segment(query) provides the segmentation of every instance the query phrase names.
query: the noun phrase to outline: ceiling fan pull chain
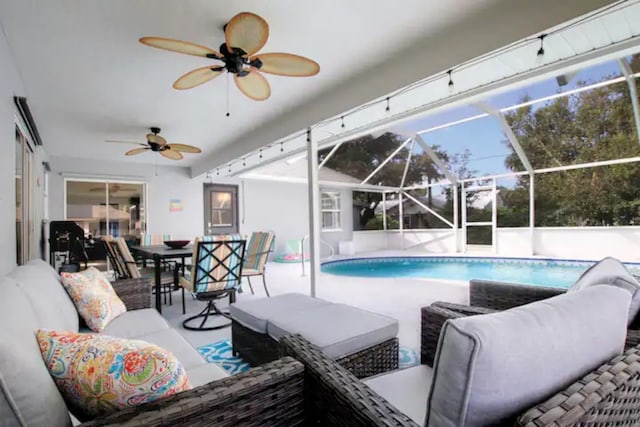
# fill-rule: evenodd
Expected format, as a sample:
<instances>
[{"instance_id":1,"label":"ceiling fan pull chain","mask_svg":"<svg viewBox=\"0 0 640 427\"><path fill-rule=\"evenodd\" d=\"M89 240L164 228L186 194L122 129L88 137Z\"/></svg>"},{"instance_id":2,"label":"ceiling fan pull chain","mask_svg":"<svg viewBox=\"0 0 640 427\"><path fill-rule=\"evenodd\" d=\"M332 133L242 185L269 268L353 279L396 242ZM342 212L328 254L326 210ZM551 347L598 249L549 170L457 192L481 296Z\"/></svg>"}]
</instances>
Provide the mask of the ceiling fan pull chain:
<instances>
[{"instance_id":1,"label":"ceiling fan pull chain","mask_svg":"<svg viewBox=\"0 0 640 427\"><path fill-rule=\"evenodd\" d=\"M226 98L226 108L227 112L226 113L226 117L228 117L230 116L229 107L229 93L230 79L230 75L231 74L227 73L227 79Z\"/></svg>"}]
</instances>

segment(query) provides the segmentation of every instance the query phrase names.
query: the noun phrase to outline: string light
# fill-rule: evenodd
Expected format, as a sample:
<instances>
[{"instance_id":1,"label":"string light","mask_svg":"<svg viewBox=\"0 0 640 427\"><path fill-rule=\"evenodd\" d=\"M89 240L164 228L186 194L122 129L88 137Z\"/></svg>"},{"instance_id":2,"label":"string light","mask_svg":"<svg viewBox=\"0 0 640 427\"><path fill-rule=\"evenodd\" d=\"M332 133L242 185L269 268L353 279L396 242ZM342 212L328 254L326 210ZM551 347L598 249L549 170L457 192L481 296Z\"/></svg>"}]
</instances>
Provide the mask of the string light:
<instances>
[{"instance_id":1,"label":"string light","mask_svg":"<svg viewBox=\"0 0 640 427\"><path fill-rule=\"evenodd\" d=\"M390 97L386 97L386 106L385 110L387 113L391 111L390 104Z\"/></svg>"},{"instance_id":2,"label":"string light","mask_svg":"<svg viewBox=\"0 0 640 427\"><path fill-rule=\"evenodd\" d=\"M447 71L447 72L449 80L448 81L448 89L449 93L453 93L455 89L454 87L454 83L452 79L452 74L453 70L452 70Z\"/></svg>"},{"instance_id":3,"label":"string light","mask_svg":"<svg viewBox=\"0 0 640 427\"><path fill-rule=\"evenodd\" d=\"M283 152L284 150L283 146L283 142L280 142L280 152Z\"/></svg>"},{"instance_id":4,"label":"string light","mask_svg":"<svg viewBox=\"0 0 640 427\"><path fill-rule=\"evenodd\" d=\"M246 159L244 156L242 160L243 160L243 167L246 166Z\"/></svg>"},{"instance_id":5,"label":"string light","mask_svg":"<svg viewBox=\"0 0 640 427\"><path fill-rule=\"evenodd\" d=\"M228 166L228 173L231 173L231 163L229 163Z\"/></svg>"},{"instance_id":6,"label":"string light","mask_svg":"<svg viewBox=\"0 0 640 427\"><path fill-rule=\"evenodd\" d=\"M544 40L547 34L543 34L538 37L540 41L540 46L537 52L536 58L536 62L541 64L544 60L545 51L544 48Z\"/></svg>"},{"instance_id":7,"label":"string light","mask_svg":"<svg viewBox=\"0 0 640 427\"><path fill-rule=\"evenodd\" d=\"M216 168L216 175L219 175L219 168Z\"/></svg>"},{"instance_id":8,"label":"string light","mask_svg":"<svg viewBox=\"0 0 640 427\"><path fill-rule=\"evenodd\" d=\"M341 128L345 128L344 117L345 116L341 116Z\"/></svg>"},{"instance_id":9,"label":"string light","mask_svg":"<svg viewBox=\"0 0 640 427\"><path fill-rule=\"evenodd\" d=\"M263 158L262 149L260 149L259 152L259 158L261 159Z\"/></svg>"}]
</instances>

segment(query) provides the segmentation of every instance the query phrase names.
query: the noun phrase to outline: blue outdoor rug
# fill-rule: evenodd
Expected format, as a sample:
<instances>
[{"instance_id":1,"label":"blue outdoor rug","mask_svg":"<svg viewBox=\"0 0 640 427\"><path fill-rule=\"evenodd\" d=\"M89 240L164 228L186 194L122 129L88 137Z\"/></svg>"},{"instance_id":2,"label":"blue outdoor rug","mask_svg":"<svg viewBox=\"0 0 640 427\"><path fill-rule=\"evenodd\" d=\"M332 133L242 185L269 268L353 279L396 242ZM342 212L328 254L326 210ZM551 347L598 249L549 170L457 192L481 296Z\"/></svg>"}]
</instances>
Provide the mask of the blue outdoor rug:
<instances>
[{"instance_id":1,"label":"blue outdoor rug","mask_svg":"<svg viewBox=\"0 0 640 427\"><path fill-rule=\"evenodd\" d=\"M233 356L231 340L223 340L215 343L197 347L197 349L204 358L210 363L216 363L228 373L232 375L247 371L250 367L248 363L244 362L240 357ZM402 369L420 364L419 356L416 350L404 347L400 347L399 356L399 367Z\"/></svg>"}]
</instances>

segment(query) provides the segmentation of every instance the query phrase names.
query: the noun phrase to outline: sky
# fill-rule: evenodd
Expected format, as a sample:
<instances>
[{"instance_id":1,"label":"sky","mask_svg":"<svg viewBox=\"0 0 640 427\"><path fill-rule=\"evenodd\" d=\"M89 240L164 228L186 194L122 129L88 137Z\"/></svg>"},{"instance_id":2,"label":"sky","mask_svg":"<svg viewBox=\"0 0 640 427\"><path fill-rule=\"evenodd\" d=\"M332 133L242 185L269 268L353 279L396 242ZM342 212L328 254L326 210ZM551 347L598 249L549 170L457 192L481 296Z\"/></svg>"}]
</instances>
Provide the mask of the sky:
<instances>
[{"instance_id":1,"label":"sky","mask_svg":"<svg viewBox=\"0 0 640 427\"><path fill-rule=\"evenodd\" d=\"M506 156L510 153L510 149L504 144L505 137L497 120L491 117L485 117L475 120L422 134L424 141L430 145L438 145L450 153L461 153L468 149L472 155L468 167L477 171L479 176L505 173L510 172L504 164ZM532 99L535 99L574 89L578 86L578 82L582 81L588 84L600 81L604 76L622 75L616 61L610 61L581 70L574 75L570 77L569 83L561 87L554 78L495 95L484 101L495 108L502 108L518 104L526 94ZM481 114L482 112L471 106L462 106L417 119L401 126L404 130L415 131L422 130ZM419 153L422 149L416 148L414 152ZM538 107L545 105L541 102Z\"/></svg>"}]
</instances>

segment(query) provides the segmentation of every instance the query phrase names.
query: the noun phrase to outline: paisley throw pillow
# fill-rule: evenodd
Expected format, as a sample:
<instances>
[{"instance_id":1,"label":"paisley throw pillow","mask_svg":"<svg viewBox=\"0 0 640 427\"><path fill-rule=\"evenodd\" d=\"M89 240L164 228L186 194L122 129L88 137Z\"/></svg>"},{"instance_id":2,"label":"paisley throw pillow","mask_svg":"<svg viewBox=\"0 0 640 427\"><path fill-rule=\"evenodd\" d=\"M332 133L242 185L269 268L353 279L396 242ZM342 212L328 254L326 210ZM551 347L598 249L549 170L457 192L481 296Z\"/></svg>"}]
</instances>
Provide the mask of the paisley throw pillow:
<instances>
[{"instance_id":1,"label":"paisley throw pillow","mask_svg":"<svg viewBox=\"0 0 640 427\"><path fill-rule=\"evenodd\" d=\"M147 403L191 388L187 375L183 366L171 353L155 345L139 340L130 340L94 334L83 334L72 332L60 332L45 330L38 330L36 335L44 362L73 414L83 421L105 416L122 409Z\"/></svg>"},{"instance_id":2,"label":"paisley throw pillow","mask_svg":"<svg viewBox=\"0 0 640 427\"><path fill-rule=\"evenodd\" d=\"M61 273L62 283L73 301L79 314L83 318L90 329L96 332L102 332L109 322L118 316L126 312L126 307L122 301L115 292L108 280L104 277L100 271L93 267L91 267L83 271L76 273Z\"/></svg>"}]
</instances>

